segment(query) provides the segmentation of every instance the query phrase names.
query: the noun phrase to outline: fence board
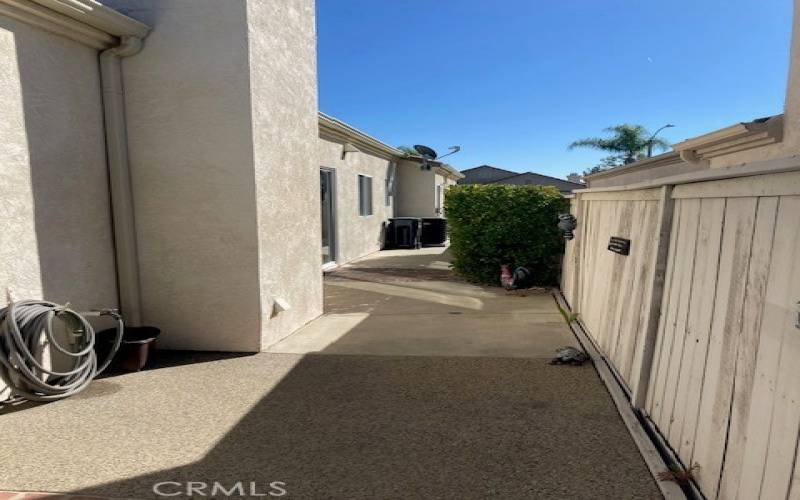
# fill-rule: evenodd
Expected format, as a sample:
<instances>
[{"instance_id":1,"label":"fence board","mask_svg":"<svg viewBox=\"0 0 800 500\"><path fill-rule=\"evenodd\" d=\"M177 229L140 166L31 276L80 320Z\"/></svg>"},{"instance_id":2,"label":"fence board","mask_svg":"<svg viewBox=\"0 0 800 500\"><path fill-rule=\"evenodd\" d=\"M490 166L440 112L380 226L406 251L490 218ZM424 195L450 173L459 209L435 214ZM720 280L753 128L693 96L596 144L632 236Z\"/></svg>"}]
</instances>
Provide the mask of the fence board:
<instances>
[{"instance_id":1,"label":"fence board","mask_svg":"<svg viewBox=\"0 0 800 500\"><path fill-rule=\"evenodd\" d=\"M800 295L800 260L797 255L800 248L800 225L797 218L800 213L800 196L782 197L776 228L773 258L774 273L770 273L770 282L767 288L763 332L772 331L780 335L781 346L779 352L778 373L770 423L769 441L761 490L761 498L785 498L791 484L798 439L798 428L800 424L800 340L800 332L795 325L796 303Z\"/></svg>"},{"instance_id":2,"label":"fence board","mask_svg":"<svg viewBox=\"0 0 800 500\"><path fill-rule=\"evenodd\" d=\"M742 316L741 311L746 285L746 274L752 240L756 203L754 198L728 199L726 206L718 276L708 351L706 374L703 385L696 440L692 458L681 457L685 463L698 463L700 468L696 475L701 490L710 498L716 497L726 441L737 348Z\"/></svg>"},{"instance_id":3,"label":"fence board","mask_svg":"<svg viewBox=\"0 0 800 500\"><path fill-rule=\"evenodd\" d=\"M618 330L619 307L626 302L630 293L630 287L625 287L625 283L631 272L631 260L638 252L634 246L632 255L626 256L614 253L606 249L612 260L611 273L606 281L607 285L605 304L601 320L601 327L605 333L606 341L605 353L614 361L616 366L618 338L626 336ZM631 229L634 206L635 202L615 201L616 209L615 225L612 223L613 230L608 237L615 236L631 239ZM641 241L633 241L631 245L640 245Z\"/></svg>"},{"instance_id":4,"label":"fence board","mask_svg":"<svg viewBox=\"0 0 800 500\"><path fill-rule=\"evenodd\" d=\"M643 300L649 300L652 277L651 258L656 249L654 244L659 200L646 199L619 199L584 200L581 196L581 205L585 211L582 240L579 246L581 254L577 258L581 270L576 289L580 290L579 297L573 300L573 311L579 313L582 322L598 346L613 363L617 372L626 384L630 386L631 367L634 349L644 331L639 313ZM607 245L612 235L631 239L631 250L628 256L619 255L608 250Z\"/></svg>"},{"instance_id":5,"label":"fence board","mask_svg":"<svg viewBox=\"0 0 800 500\"><path fill-rule=\"evenodd\" d=\"M789 493L787 497L788 500L800 500L800 437L799 435L795 458L795 463L792 480Z\"/></svg>"},{"instance_id":6,"label":"fence board","mask_svg":"<svg viewBox=\"0 0 800 500\"><path fill-rule=\"evenodd\" d=\"M645 409L655 423L655 414L661 410L661 401L654 396L659 393L658 384L663 380L662 375L667 362L666 358L672 342L672 338L664 335L669 319L671 295L673 278L675 274L675 261L674 256L677 249L680 232L681 214L681 203L676 203L673 208L671 236L667 256L667 266L664 277L664 291L662 295L662 303L656 338L656 345L653 351L653 363L650 370L650 379L647 385L647 391Z\"/></svg>"},{"instance_id":7,"label":"fence board","mask_svg":"<svg viewBox=\"0 0 800 500\"><path fill-rule=\"evenodd\" d=\"M632 294L619 308L619 330L627 335L619 335L617 351L618 368L623 377L632 387L634 383L632 372L635 354L641 343L646 330L645 306L650 300L652 289L648 286L652 281L653 267L649 265L651 261L651 256L655 251L656 239L648 237L647 231L651 228L656 227L659 207L657 203L639 203L640 207L635 211L635 217L632 222L632 240L638 242L642 246L641 251L635 252L633 262L630 267L632 270L630 282L622 285L623 289L631 290Z\"/></svg>"},{"instance_id":8,"label":"fence board","mask_svg":"<svg viewBox=\"0 0 800 500\"><path fill-rule=\"evenodd\" d=\"M759 408L755 408L751 417L751 406L760 341L760 331L764 308L764 303L771 262L774 230L778 206L778 197L758 199L756 218L744 300L742 310L742 324L740 338L738 344L729 429L719 495L720 498L758 498L763 466L751 463L752 470L743 471L743 461L746 450L756 444L759 431L751 426L751 418L760 419ZM774 358L768 361L777 364L778 359ZM756 431L751 439L750 433Z\"/></svg>"},{"instance_id":9,"label":"fence board","mask_svg":"<svg viewBox=\"0 0 800 500\"><path fill-rule=\"evenodd\" d=\"M670 441L673 441L675 432L672 428L673 416L681 370L684 363L684 346L686 338L686 327L692 290L691 284L695 261L694 257L699 224L700 206L700 200L682 200L682 213L685 223L682 227L683 234L678 248L679 254L684 258L676 260L676 279L673 284L677 289L676 301L670 306L676 309L673 323L670 329L665 331L674 337L665 373L665 384L658 424L661 431L665 433Z\"/></svg>"},{"instance_id":10,"label":"fence board","mask_svg":"<svg viewBox=\"0 0 800 500\"><path fill-rule=\"evenodd\" d=\"M693 263L693 259L673 259L672 275L667 299L668 305L660 333L664 337L657 376L652 388L654 392L651 414L654 422L666 435L671 414L670 382L674 383L675 361L676 354L682 351L682 336L676 335L676 329L680 319L680 306L682 293L689 287L686 283L689 272ZM693 207L693 203L681 202L676 203L679 207L679 216L678 231L674 236L676 243L674 255L688 255L693 252L694 245L693 241L697 226L698 209Z\"/></svg>"},{"instance_id":11,"label":"fence board","mask_svg":"<svg viewBox=\"0 0 800 500\"><path fill-rule=\"evenodd\" d=\"M631 395L631 404L639 410L645 410L648 385L658 347L657 342L659 325L661 316L669 252L672 246L670 240L672 232L674 205L670 186L662 186L658 203L653 205L651 212L652 218L646 221L646 227L654 226L655 238L647 238L649 247L641 263L643 280L637 287L642 291L643 299L639 315L640 328L632 355L630 371Z\"/></svg>"},{"instance_id":12,"label":"fence board","mask_svg":"<svg viewBox=\"0 0 800 500\"><path fill-rule=\"evenodd\" d=\"M675 440L672 445L678 449L679 456L691 458L694 445L702 387L705 372L712 316L716 289L720 247L725 206L725 199L702 199L695 259L695 268L692 284L693 291L687 326L688 343L685 352L690 354L686 375L681 378L682 386L679 390L680 403L675 412Z\"/></svg>"}]
</instances>

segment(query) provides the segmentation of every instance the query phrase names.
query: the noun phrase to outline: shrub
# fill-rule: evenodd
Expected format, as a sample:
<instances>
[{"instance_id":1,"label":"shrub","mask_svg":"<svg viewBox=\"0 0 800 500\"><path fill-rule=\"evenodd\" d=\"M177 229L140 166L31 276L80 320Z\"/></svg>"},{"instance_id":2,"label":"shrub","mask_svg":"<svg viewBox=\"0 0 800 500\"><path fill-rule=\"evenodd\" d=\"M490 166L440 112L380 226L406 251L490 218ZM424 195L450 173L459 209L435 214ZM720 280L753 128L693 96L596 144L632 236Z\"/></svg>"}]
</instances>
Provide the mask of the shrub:
<instances>
[{"instance_id":1,"label":"shrub","mask_svg":"<svg viewBox=\"0 0 800 500\"><path fill-rule=\"evenodd\" d=\"M457 185L449 188L445 200L445 211L448 222L454 270L469 280L498 285L501 263L527 267L532 271L534 282L538 285L556 285L560 266L559 257L563 250L563 238L557 226L558 214L568 211L568 203L554 187L501 185Z\"/></svg>"}]
</instances>

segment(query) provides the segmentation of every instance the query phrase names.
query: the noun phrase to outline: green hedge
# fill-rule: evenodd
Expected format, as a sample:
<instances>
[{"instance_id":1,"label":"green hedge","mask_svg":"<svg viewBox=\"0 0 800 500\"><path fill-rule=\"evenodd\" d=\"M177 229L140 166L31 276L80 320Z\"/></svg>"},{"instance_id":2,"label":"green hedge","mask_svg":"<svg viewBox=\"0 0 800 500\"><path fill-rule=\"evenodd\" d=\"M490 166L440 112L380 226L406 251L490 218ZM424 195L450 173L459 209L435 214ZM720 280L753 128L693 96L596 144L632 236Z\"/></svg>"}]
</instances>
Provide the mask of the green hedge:
<instances>
[{"instance_id":1,"label":"green hedge","mask_svg":"<svg viewBox=\"0 0 800 500\"><path fill-rule=\"evenodd\" d=\"M563 251L563 237L557 226L558 214L568 212L568 203L554 187L501 185L457 185L449 188L445 198L445 211L448 222L454 271L470 280L499 285L500 265L525 266L532 271L535 283L541 285L556 285L560 267L560 256Z\"/></svg>"}]
</instances>

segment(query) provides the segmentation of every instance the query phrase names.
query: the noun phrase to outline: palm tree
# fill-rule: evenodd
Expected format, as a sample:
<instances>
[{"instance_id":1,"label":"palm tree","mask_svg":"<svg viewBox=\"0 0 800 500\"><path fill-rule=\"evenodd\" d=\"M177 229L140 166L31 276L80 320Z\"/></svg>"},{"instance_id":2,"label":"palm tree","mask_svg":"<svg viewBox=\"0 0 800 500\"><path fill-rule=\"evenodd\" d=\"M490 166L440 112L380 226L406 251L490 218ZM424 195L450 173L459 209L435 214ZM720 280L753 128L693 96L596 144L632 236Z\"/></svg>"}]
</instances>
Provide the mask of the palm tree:
<instances>
[{"instance_id":1,"label":"palm tree","mask_svg":"<svg viewBox=\"0 0 800 500\"><path fill-rule=\"evenodd\" d=\"M609 138L601 138L595 137L582 139L575 141L568 146L569 150L580 147L586 147L614 153L621 156L624 164L630 163L637 160L637 157L645 152L651 143L654 149L665 150L671 146L668 142L659 138L652 138L649 132L641 125L621 124L606 128L604 131L614 134Z\"/></svg>"}]
</instances>

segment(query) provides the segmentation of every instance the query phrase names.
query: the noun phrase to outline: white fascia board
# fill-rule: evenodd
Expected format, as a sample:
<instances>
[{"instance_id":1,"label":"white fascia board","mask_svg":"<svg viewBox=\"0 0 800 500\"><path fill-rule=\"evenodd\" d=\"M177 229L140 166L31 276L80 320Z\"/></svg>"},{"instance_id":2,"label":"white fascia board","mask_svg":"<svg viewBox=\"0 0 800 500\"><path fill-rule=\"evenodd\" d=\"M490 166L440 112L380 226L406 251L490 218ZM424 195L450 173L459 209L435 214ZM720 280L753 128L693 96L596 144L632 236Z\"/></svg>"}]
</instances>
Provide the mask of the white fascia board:
<instances>
[{"instance_id":1,"label":"white fascia board","mask_svg":"<svg viewBox=\"0 0 800 500\"><path fill-rule=\"evenodd\" d=\"M688 152L690 156L703 160L750 149L781 141L783 136L783 115L776 115L766 120L741 123L690 139L674 145L674 150L681 153Z\"/></svg>"},{"instance_id":2,"label":"white fascia board","mask_svg":"<svg viewBox=\"0 0 800 500\"><path fill-rule=\"evenodd\" d=\"M126 36L133 36L139 38L145 37L151 29L141 22L131 18L94 0L32 0L36 3L82 23L93 27L104 32L117 37Z\"/></svg>"},{"instance_id":3,"label":"white fascia board","mask_svg":"<svg viewBox=\"0 0 800 500\"><path fill-rule=\"evenodd\" d=\"M749 162L719 168L707 169L685 173L619 186L613 186L572 190L575 194L637 190L653 188L669 185L677 186L677 185L718 180L778 173L800 171L800 155L792 155L788 157Z\"/></svg>"},{"instance_id":4,"label":"white fascia board","mask_svg":"<svg viewBox=\"0 0 800 500\"><path fill-rule=\"evenodd\" d=\"M119 45L119 37L128 36L143 38L151 29L142 23L105 6L94 0L0 0L0 13L7 16L99 50Z\"/></svg>"},{"instance_id":5,"label":"white fascia board","mask_svg":"<svg viewBox=\"0 0 800 500\"><path fill-rule=\"evenodd\" d=\"M612 177L619 175L636 171L657 168L662 166L678 164L682 162L678 153L674 151L666 153L634 162L607 170L584 176L584 178L590 180L599 178Z\"/></svg>"},{"instance_id":6,"label":"white fascia board","mask_svg":"<svg viewBox=\"0 0 800 500\"><path fill-rule=\"evenodd\" d=\"M437 172L441 175L458 180L464 178L465 175L453 168L445 165L437 166Z\"/></svg>"},{"instance_id":7,"label":"white fascia board","mask_svg":"<svg viewBox=\"0 0 800 500\"><path fill-rule=\"evenodd\" d=\"M320 137L328 137L334 139L345 140L355 145L360 150L388 158L402 158L405 156L403 152L382 142L375 138L335 118L320 112L318 112L319 120Z\"/></svg>"}]
</instances>

